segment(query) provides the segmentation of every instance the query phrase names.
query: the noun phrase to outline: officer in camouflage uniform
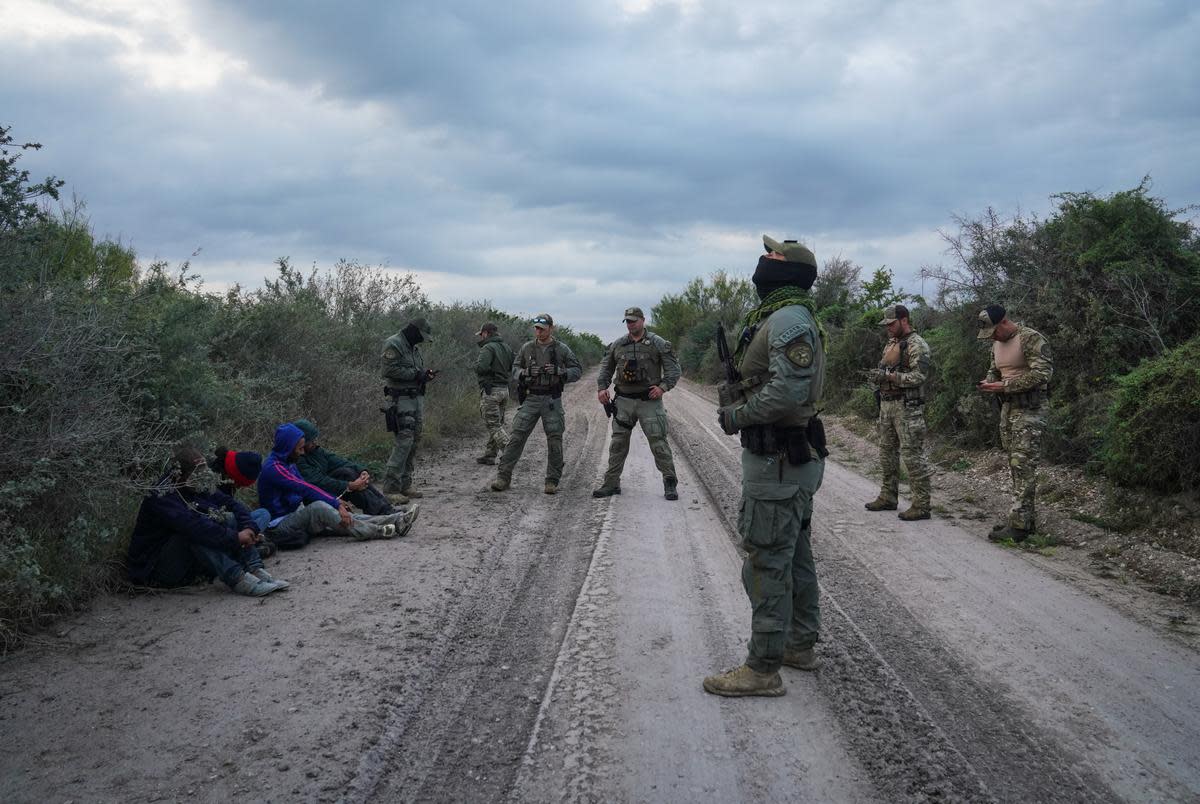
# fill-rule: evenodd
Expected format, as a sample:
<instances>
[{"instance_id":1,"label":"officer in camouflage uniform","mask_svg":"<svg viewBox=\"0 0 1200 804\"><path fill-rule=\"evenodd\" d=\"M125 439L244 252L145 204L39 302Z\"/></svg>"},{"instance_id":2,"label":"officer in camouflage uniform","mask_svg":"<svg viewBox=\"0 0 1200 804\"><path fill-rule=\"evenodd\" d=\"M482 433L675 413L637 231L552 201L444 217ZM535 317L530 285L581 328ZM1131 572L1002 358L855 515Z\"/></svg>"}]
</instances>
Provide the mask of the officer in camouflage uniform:
<instances>
[{"instance_id":1,"label":"officer in camouflage uniform","mask_svg":"<svg viewBox=\"0 0 1200 804\"><path fill-rule=\"evenodd\" d=\"M898 506L900 455L908 472L911 494L911 507L897 516L903 521L930 519L930 470L924 452L926 425L924 410L924 387L931 371L931 354L928 344L911 327L908 309L903 305L893 305L885 310L880 324L886 326L889 337L878 368L872 376L879 405L878 431L880 439L881 491L876 499L864 505L869 511L896 510Z\"/></svg>"},{"instance_id":2,"label":"officer in camouflage uniform","mask_svg":"<svg viewBox=\"0 0 1200 804\"><path fill-rule=\"evenodd\" d=\"M385 382L385 413L389 431L394 434L395 445L388 460L383 486L384 493L395 495L393 501L399 504L408 504L410 498L418 498L424 495L413 486L414 462L419 446L423 422L424 397L427 383L437 375L436 371L425 368L418 344L431 340L432 330L425 318L417 318L386 340L383 351L381 375Z\"/></svg>"},{"instance_id":3,"label":"officer in camouflage uniform","mask_svg":"<svg viewBox=\"0 0 1200 804\"><path fill-rule=\"evenodd\" d=\"M638 306L625 309L624 319L629 333L610 344L600 366L598 378L598 400L606 406L612 399L608 387L616 371L615 398L609 465L601 487L593 491L593 497L605 497L621 493L620 478L628 453L632 428L639 423L646 436L657 467L663 476L665 499L678 500L677 479L668 438L668 421L661 397L679 381L681 369L670 343L657 334L646 331L644 314Z\"/></svg>"},{"instance_id":4,"label":"officer in camouflage uniform","mask_svg":"<svg viewBox=\"0 0 1200 804\"><path fill-rule=\"evenodd\" d=\"M821 485L826 457L824 430L816 412L822 398L825 367L824 338L808 292L818 274L814 254L796 241L778 242L764 235L767 255L761 258L752 279L762 303L749 313L736 354L740 379L735 385L721 384L718 420L726 434L740 433L742 442L743 496L738 525L747 554L741 575L752 607L752 632L744 666L703 679L706 692L727 696L777 696L785 693L778 671L782 664L808 671L819 666L813 648L819 637L820 619L817 578L810 543L813 496Z\"/></svg>"},{"instance_id":5,"label":"officer in camouflage uniform","mask_svg":"<svg viewBox=\"0 0 1200 804\"><path fill-rule=\"evenodd\" d=\"M553 318L548 314L540 314L533 319L536 338L522 346L513 365L513 370L523 397L513 420L509 439L497 468L497 476L490 487L493 491L505 491L510 487L513 470L536 423L540 418L547 440L547 466L544 488L545 494L556 494L563 470L563 434L565 430L565 417L561 397L565 384L580 380L582 367L570 348L553 337Z\"/></svg>"},{"instance_id":6,"label":"officer in camouflage uniform","mask_svg":"<svg viewBox=\"0 0 1200 804\"><path fill-rule=\"evenodd\" d=\"M1053 364L1049 346L1044 336L1031 328L1008 319L1005 308L993 303L980 312L979 340L992 340L992 357L988 373L978 386L980 392L997 395L1000 401L1000 434L1002 447L1008 452L1013 502L1007 521L994 527L988 538L994 541L1009 540L1023 542L1035 528L1036 469L1044 430L1048 387L1053 373Z\"/></svg>"},{"instance_id":7,"label":"officer in camouflage uniform","mask_svg":"<svg viewBox=\"0 0 1200 804\"><path fill-rule=\"evenodd\" d=\"M506 447L509 437L504 427L505 412L509 397L508 386L514 360L514 353L500 336L496 324L489 322L484 324L476 334L479 341L480 351L475 368L480 387L480 412L488 431L488 436L483 455L476 459L479 464L494 465L498 454Z\"/></svg>"}]
</instances>

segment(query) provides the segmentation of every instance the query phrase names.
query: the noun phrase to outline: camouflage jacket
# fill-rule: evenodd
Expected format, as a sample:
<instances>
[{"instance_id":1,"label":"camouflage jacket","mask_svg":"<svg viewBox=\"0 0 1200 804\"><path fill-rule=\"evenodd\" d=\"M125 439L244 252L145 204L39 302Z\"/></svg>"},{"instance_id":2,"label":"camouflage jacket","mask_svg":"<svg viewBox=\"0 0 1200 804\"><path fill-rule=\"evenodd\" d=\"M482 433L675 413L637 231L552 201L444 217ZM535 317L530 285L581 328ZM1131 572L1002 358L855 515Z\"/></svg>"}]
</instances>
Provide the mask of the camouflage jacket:
<instances>
[{"instance_id":1,"label":"camouflage jacket","mask_svg":"<svg viewBox=\"0 0 1200 804\"><path fill-rule=\"evenodd\" d=\"M680 364L673 352L671 343L658 335L647 331L639 342L626 335L610 344L600 365L597 382L599 390L607 390L615 371L617 392L643 393L653 386L658 386L664 391L668 391L675 386L681 375Z\"/></svg>"},{"instance_id":2,"label":"camouflage jacket","mask_svg":"<svg viewBox=\"0 0 1200 804\"><path fill-rule=\"evenodd\" d=\"M514 361L514 354L510 348L499 335L490 335L480 346L480 352L476 360L475 370L481 389L490 387L507 386Z\"/></svg>"},{"instance_id":3,"label":"camouflage jacket","mask_svg":"<svg viewBox=\"0 0 1200 804\"><path fill-rule=\"evenodd\" d=\"M1014 338L1020 338L1020 351L1025 363L1025 372L1005 381L1005 393L1014 394L1037 389L1047 389L1053 373L1053 363L1049 346L1044 336L1035 330L1022 324L1017 324L1018 331ZM989 382L997 382L1003 379L996 357L998 342L993 342L991 362L985 380Z\"/></svg>"},{"instance_id":4,"label":"camouflage jacket","mask_svg":"<svg viewBox=\"0 0 1200 804\"><path fill-rule=\"evenodd\" d=\"M929 380L932 368L931 351L926 341L914 331L902 339L892 338L885 347L879 366L883 373L877 372L873 378L875 384L885 391L892 389L919 388ZM903 365L890 366L886 357L891 349L903 354Z\"/></svg>"}]
</instances>

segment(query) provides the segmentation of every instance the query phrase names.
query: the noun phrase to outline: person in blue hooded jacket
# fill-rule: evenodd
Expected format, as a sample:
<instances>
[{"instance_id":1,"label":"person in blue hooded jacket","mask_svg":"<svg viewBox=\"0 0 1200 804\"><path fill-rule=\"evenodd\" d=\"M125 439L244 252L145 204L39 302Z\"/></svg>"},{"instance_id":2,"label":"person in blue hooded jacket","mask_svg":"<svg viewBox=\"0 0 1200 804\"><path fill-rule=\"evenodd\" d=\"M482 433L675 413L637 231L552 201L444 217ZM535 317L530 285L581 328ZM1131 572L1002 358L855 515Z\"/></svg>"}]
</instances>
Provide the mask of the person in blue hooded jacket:
<instances>
[{"instance_id":1,"label":"person in blue hooded jacket","mask_svg":"<svg viewBox=\"0 0 1200 804\"><path fill-rule=\"evenodd\" d=\"M407 535L417 517L418 508L415 504L406 511L386 516L353 515L345 502L304 479L295 465L305 446L304 433L293 424L285 423L277 427L272 451L263 466L257 482L259 502L273 516L267 527L271 540L280 548L301 548L315 536L349 536L357 540L388 538Z\"/></svg>"},{"instance_id":2,"label":"person in blue hooded jacket","mask_svg":"<svg viewBox=\"0 0 1200 804\"><path fill-rule=\"evenodd\" d=\"M217 488L217 480L199 451L190 446L176 450L170 469L156 483L140 506L127 554L126 569L129 580L136 584L171 588L189 585L200 579L219 578L236 593L253 596L263 596L288 587L288 582L273 578L265 569L255 545L261 540L260 527L246 507Z\"/></svg>"}]
</instances>

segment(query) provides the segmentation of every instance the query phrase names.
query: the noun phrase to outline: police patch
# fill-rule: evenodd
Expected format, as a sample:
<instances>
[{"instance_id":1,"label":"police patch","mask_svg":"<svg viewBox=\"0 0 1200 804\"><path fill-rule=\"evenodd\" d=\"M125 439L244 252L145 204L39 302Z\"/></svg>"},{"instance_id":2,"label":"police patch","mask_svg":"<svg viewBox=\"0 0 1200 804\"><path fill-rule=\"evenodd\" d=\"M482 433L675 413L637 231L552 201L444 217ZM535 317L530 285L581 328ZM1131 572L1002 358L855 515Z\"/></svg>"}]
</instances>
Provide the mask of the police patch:
<instances>
[{"instance_id":1,"label":"police patch","mask_svg":"<svg viewBox=\"0 0 1200 804\"><path fill-rule=\"evenodd\" d=\"M813 347L807 340L801 339L797 339L788 344L785 348L785 354L789 361L798 367L802 368L806 368L812 365L814 354Z\"/></svg>"},{"instance_id":2,"label":"police patch","mask_svg":"<svg viewBox=\"0 0 1200 804\"><path fill-rule=\"evenodd\" d=\"M391 360L399 357L399 353L397 349L393 347L388 347L384 353L384 358Z\"/></svg>"}]
</instances>

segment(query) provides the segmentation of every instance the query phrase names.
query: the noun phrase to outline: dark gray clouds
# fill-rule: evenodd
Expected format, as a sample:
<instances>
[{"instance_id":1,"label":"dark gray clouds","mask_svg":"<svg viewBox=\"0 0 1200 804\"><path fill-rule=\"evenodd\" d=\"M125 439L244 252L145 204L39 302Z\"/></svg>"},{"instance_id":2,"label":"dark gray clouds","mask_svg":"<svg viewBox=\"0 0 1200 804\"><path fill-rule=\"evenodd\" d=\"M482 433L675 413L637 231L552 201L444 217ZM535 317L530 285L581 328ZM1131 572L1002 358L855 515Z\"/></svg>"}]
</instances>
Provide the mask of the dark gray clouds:
<instances>
[{"instance_id":1,"label":"dark gray clouds","mask_svg":"<svg viewBox=\"0 0 1200 804\"><path fill-rule=\"evenodd\" d=\"M808 239L822 258L839 253L871 269L886 262L909 287L918 266L943 259L936 231L957 211L1043 209L1054 191L1126 189L1151 173L1156 191L1176 206L1200 200L1197 75L1200 16L1192 2L811 2L424 2L420 3L228 2L101 3L0 0L0 119L47 146L28 163L63 175L87 201L98 231L122 235L145 256L178 260L203 247L193 264L212 284L256 283L277 255L325 265L342 256L418 271L435 299L491 298L499 307L529 313L544 309L582 328L612 336L625 304L649 305L696 274L753 266L763 231Z\"/></svg>"}]
</instances>

